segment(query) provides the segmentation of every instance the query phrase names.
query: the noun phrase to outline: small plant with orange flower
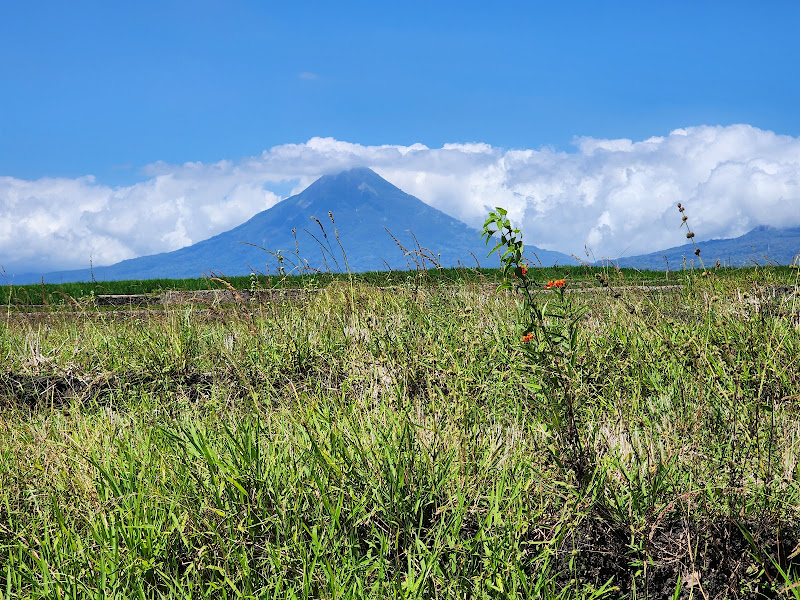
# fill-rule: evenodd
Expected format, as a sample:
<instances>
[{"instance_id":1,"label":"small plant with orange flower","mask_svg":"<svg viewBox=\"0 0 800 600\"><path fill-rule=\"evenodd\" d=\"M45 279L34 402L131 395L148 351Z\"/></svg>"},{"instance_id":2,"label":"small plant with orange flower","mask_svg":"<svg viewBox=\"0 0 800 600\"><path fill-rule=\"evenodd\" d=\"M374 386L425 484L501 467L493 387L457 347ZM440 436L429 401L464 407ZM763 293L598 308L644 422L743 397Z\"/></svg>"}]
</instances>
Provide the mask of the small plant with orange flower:
<instances>
[{"instance_id":1,"label":"small plant with orange flower","mask_svg":"<svg viewBox=\"0 0 800 600\"><path fill-rule=\"evenodd\" d=\"M506 209L498 207L488 217L484 224L482 234L487 244L493 239L500 238L490 253L500 250L502 281L497 290L512 289L520 295L522 320L521 353L525 360L524 368L531 374L525 385L537 400L537 407L554 441L554 457L557 462L572 471L579 486L583 487L588 484L591 475L588 445L582 440L577 407L576 381L581 381L581 367L578 361L579 322L585 311L574 305L565 279L551 280L543 284L537 283L523 255L524 247L520 230L512 226ZM550 294L543 296L545 290L555 292L555 300Z\"/></svg>"}]
</instances>

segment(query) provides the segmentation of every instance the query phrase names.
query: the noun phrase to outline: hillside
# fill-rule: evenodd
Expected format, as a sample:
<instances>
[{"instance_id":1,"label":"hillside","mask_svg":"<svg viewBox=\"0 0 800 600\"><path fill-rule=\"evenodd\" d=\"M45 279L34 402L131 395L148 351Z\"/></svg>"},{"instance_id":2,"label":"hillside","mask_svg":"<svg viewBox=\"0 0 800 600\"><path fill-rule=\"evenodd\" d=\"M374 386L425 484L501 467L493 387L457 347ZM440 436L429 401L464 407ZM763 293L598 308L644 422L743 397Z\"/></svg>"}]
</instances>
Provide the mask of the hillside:
<instances>
[{"instance_id":1,"label":"hillside","mask_svg":"<svg viewBox=\"0 0 800 600\"><path fill-rule=\"evenodd\" d=\"M285 259L283 265L286 271L304 265L324 271L345 271L348 265L353 272L416 268L419 255L413 253L420 245L444 267L466 265L497 266L497 260L486 258L487 249L478 231L411 196L366 168L356 168L333 175L323 176L305 190L256 215L240 226L198 243L175 251L131 259L109 266L44 274L45 282L104 280L199 277L212 272L229 276L277 272L280 266L275 256L279 251ZM567 255L527 246L545 266L574 263ZM13 283L20 284L40 281L42 274L16 275ZM404 255L392 235L412 254Z\"/></svg>"},{"instance_id":2,"label":"hillside","mask_svg":"<svg viewBox=\"0 0 800 600\"><path fill-rule=\"evenodd\" d=\"M697 242L704 264L708 267L714 266L718 260L721 265L737 267L771 264L787 265L792 263L800 251L800 228L788 228L782 229L760 226L737 238L723 239L715 239ZM621 267L632 267L651 270L665 270L668 259L670 270L682 269L685 257L687 267L700 267L700 263L694 255L694 246L690 243L681 246L646 254L630 257L623 257L613 261Z\"/></svg>"}]
</instances>

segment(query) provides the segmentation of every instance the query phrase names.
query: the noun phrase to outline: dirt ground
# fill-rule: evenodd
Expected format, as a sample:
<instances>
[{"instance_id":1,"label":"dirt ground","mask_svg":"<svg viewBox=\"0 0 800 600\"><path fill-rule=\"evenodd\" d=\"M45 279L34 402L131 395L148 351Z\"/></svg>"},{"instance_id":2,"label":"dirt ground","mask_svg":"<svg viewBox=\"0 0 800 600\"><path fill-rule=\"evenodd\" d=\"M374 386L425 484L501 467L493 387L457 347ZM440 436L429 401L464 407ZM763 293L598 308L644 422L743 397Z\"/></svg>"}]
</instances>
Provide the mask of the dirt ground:
<instances>
[{"instance_id":1,"label":"dirt ground","mask_svg":"<svg viewBox=\"0 0 800 600\"><path fill-rule=\"evenodd\" d=\"M596 516L583 520L573 533L565 537L560 546L557 562L561 570L558 580L559 587L566 587L572 578L598 586L612 579L621 596L631 597L635 587L636 597L647 598L713 599L776 598L794 597L791 590L786 589L779 568L786 572L800 568L800 547L800 528L796 525L772 521L766 517L758 521L751 519L737 523L733 518L715 516L704 519L671 517L637 529Z\"/></svg>"}]
</instances>

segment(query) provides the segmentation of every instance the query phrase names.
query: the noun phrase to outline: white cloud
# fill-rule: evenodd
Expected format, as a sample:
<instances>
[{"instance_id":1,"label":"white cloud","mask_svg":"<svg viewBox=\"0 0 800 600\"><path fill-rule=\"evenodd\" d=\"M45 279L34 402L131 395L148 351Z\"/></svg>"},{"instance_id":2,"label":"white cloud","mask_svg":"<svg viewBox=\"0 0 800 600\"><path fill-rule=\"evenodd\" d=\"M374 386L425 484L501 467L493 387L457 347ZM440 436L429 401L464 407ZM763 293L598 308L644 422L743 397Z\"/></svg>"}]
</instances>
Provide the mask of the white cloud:
<instances>
[{"instance_id":1,"label":"white cloud","mask_svg":"<svg viewBox=\"0 0 800 600\"><path fill-rule=\"evenodd\" d=\"M675 204L683 202L700 239L737 236L758 225L800 226L800 138L782 136L745 125L723 127L703 126L676 130L665 136L640 141L578 138L573 154L546 149L500 149L483 143L449 144L437 149L420 144L369 146L316 137L303 144L283 144L237 162L168 164L156 162L145 170L149 179L133 186L110 188L90 178L24 180L0 177L0 264L10 272L36 271L87 266L91 256L95 265L110 264L126 258L176 249L230 229L281 199L272 189L300 191L321 175L356 166L368 166L405 191L477 228L481 225L488 207L505 206L524 232L526 243L580 255L587 244L596 257L628 256L678 245L685 241Z\"/></svg>"}]
</instances>

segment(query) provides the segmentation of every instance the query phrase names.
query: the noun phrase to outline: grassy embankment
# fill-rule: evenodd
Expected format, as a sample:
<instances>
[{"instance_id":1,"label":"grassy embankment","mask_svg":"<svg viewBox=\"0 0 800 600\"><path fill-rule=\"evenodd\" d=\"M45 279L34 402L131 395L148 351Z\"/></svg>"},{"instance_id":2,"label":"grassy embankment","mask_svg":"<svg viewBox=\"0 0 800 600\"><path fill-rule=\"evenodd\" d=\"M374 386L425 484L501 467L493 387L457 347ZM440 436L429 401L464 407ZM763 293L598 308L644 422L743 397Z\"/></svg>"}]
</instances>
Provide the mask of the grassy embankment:
<instances>
[{"instance_id":1,"label":"grassy embankment","mask_svg":"<svg viewBox=\"0 0 800 600\"><path fill-rule=\"evenodd\" d=\"M8 313L0 326L0 598L375 598L555 597L566 598L719 597L800 596L794 557L800 503L800 331L797 296L773 294L774 286L798 285L796 270L752 269L701 276L696 272L673 274L684 290L660 295L624 289L617 273L606 274L614 293L576 294L573 299L587 310L579 325L570 389L577 435L564 436L547 410L547 399L564 393L521 353L518 301L510 294L488 295L475 279L453 287L411 285L386 292L365 281L327 283L322 292L296 302L225 308L224 319L206 319L191 306L144 312L128 321L60 313L32 318ZM576 476L574 457L588 458L588 475Z\"/></svg>"}]
</instances>

